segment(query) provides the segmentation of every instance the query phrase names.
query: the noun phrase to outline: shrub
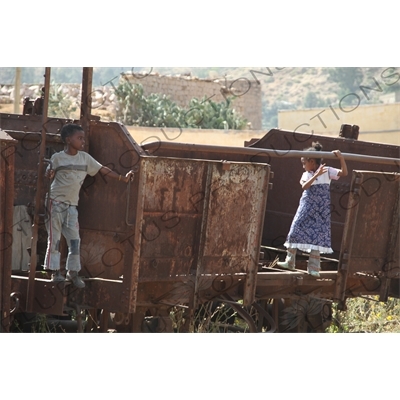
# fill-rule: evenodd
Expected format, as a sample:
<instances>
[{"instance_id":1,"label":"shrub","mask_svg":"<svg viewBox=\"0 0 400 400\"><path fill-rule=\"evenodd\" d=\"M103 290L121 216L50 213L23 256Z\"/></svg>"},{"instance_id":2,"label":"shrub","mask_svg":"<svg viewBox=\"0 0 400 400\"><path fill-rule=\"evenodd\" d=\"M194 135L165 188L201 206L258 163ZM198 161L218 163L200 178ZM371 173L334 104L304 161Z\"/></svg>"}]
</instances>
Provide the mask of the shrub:
<instances>
[{"instance_id":1,"label":"shrub","mask_svg":"<svg viewBox=\"0 0 400 400\"><path fill-rule=\"evenodd\" d=\"M172 127L189 128L212 129L245 129L248 121L238 114L232 107L233 99L228 97L226 102L218 103L209 100L205 97L200 100L195 98L191 100L187 108L181 107L171 100L169 96L154 93L148 96L144 95L142 85L138 84L133 85L126 81L122 81L115 90L118 102L117 113L117 120L127 125L132 125L150 127Z\"/></svg>"}]
</instances>

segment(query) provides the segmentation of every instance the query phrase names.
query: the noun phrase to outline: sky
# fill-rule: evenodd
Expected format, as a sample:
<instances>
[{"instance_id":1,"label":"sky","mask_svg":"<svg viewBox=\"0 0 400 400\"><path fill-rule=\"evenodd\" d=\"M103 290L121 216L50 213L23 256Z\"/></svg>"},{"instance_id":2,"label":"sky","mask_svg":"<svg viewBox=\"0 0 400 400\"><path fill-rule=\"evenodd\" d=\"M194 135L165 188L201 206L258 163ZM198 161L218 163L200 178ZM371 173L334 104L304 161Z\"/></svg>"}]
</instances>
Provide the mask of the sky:
<instances>
[{"instance_id":1,"label":"sky","mask_svg":"<svg viewBox=\"0 0 400 400\"><path fill-rule=\"evenodd\" d=\"M48 0L37 0L34 7L29 6L29 13L21 14L25 4L30 4L24 0L15 4L10 2L2 3L2 55L0 59L0 66L88 66L146 65L169 66L238 66L259 65L302 66L368 66L391 65L396 61L397 13L391 11L389 4L378 13L379 5L338 0L323 7L320 2L312 0L261 3L251 0L235 3L223 1L218 2L206 0L189 4L179 0L144 2L130 5L118 0L100 3L94 7L87 3L71 0L66 9Z\"/></svg>"}]
</instances>

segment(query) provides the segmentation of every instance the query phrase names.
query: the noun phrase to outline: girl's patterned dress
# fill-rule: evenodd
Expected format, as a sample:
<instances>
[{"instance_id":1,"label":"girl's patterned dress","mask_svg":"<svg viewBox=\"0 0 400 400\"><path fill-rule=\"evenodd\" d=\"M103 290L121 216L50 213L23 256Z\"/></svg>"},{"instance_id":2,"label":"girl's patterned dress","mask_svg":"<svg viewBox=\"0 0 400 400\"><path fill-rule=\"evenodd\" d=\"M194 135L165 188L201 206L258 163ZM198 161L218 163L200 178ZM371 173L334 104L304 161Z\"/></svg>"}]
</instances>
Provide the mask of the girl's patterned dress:
<instances>
[{"instance_id":1,"label":"girl's patterned dress","mask_svg":"<svg viewBox=\"0 0 400 400\"><path fill-rule=\"evenodd\" d=\"M298 209L292 223L285 245L286 248L294 248L309 252L313 250L328 254L333 253L331 246L331 214L330 181L339 179L339 170L334 168L329 167L328 172L318 177L311 187L303 192ZM307 181L315 174L312 172L305 172L301 179L301 184Z\"/></svg>"}]
</instances>

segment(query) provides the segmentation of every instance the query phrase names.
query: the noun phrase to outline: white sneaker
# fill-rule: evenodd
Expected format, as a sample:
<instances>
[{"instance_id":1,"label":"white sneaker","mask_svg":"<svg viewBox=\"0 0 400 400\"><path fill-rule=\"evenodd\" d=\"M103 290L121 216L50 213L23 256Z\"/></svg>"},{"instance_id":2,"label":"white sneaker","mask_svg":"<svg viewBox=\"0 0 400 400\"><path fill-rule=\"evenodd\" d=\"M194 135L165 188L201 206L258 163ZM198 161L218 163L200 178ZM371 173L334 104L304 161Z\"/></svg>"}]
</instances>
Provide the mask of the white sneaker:
<instances>
[{"instance_id":1,"label":"white sneaker","mask_svg":"<svg viewBox=\"0 0 400 400\"><path fill-rule=\"evenodd\" d=\"M291 270L295 270L295 267L291 265L286 261L282 262L278 262L277 265L279 267L285 269Z\"/></svg>"},{"instance_id":2,"label":"white sneaker","mask_svg":"<svg viewBox=\"0 0 400 400\"><path fill-rule=\"evenodd\" d=\"M57 270L53 272L51 276L51 281L57 283L66 281L65 280L65 279L63 275L62 275L60 270Z\"/></svg>"},{"instance_id":3,"label":"white sneaker","mask_svg":"<svg viewBox=\"0 0 400 400\"><path fill-rule=\"evenodd\" d=\"M76 287L80 289L84 288L85 286L85 284L81 277L79 277L77 272L75 271L68 271L66 277L67 281L71 281L74 285Z\"/></svg>"}]
</instances>

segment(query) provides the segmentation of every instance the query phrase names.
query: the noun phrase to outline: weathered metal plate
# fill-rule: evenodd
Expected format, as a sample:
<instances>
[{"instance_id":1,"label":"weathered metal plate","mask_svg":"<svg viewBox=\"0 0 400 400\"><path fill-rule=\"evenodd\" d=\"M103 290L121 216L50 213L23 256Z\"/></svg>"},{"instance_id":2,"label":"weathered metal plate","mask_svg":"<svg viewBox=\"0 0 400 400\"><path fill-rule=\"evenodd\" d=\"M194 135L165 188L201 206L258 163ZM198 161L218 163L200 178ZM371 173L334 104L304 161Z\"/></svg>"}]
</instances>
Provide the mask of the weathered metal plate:
<instances>
[{"instance_id":1,"label":"weathered metal plate","mask_svg":"<svg viewBox=\"0 0 400 400\"><path fill-rule=\"evenodd\" d=\"M246 301L251 301L254 296L261 236L269 182L269 166L265 164L258 164L152 157L141 158L139 190L135 237L135 255L134 259L140 282L152 282L174 280L186 275L196 276L195 292L197 293L200 276L206 274L214 276L224 274L247 273L245 293Z\"/></svg>"},{"instance_id":2,"label":"weathered metal plate","mask_svg":"<svg viewBox=\"0 0 400 400\"><path fill-rule=\"evenodd\" d=\"M286 298L299 298L299 296L311 296L318 298L333 299L337 277L339 276L337 272L321 272L321 279L316 279L310 276L306 273L296 272L287 273L277 272L272 272L264 273L262 272L258 274L257 293L257 299ZM356 276L352 275L347 278L346 297L351 298L362 296L375 295L379 294L381 282L379 278L366 274Z\"/></svg>"},{"instance_id":3,"label":"weathered metal plate","mask_svg":"<svg viewBox=\"0 0 400 400\"><path fill-rule=\"evenodd\" d=\"M82 275L88 278L114 279L118 280L124 273L124 260L127 253L125 244L117 242L119 238L115 232L97 231L85 229L80 229L81 243L81 247L80 251L81 255Z\"/></svg>"},{"instance_id":4,"label":"weathered metal plate","mask_svg":"<svg viewBox=\"0 0 400 400\"><path fill-rule=\"evenodd\" d=\"M48 280L40 279L35 279L35 294L32 306L32 312L44 314L48 314L61 316L65 314L64 306L66 305L66 286L70 284L65 283L67 282L54 283ZM20 307L18 311L26 311L26 299L28 284L28 278L20 276L12 276L12 290L18 298Z\"/></svg>"},{"instance_id":5,"label":"weathered metal plate","mask_svg":"<svg viewBox=\"0 0 400 400\"><path fill-rule=\"evenodd\" d=\"M14 165L15 141L3 132L0 131L0 307L1 315L0 332L9 331L10 319L11 269L12 260L13 228L14 181Z\"/></svg>"},{"instance_id":6,"label":"weathered metal plate","mask_svg":"<svg viewBox=\"0 0 400 400\"><path fill-rule=\"evenodd\" d=\"M399 210L398 206L399 198L400 174L359 171L354 171L353 175L352 188L350 195L342 245L342 258L339 268L346 268L350 273L371 271L380 272L399 269L399 242L398 238Z\"/></svg>"},{"instance_id":7,"label":"weathered metal plate","mask_svg":"<svg viewBox=\"0 0 400 400\"><path fill-rule=\"evenodd\" d=\"M379 276L382 282L382 292L387 291L388 284L387 279L399 279L400 269L399 212L400 178L400 174L366 171L353 171L352 184L348 204L339 264L339 272L342 278L338 280L338 293L343 299L347 275L364 272Z\"/></svg>"},{"instance_id":8,"label":"weathered metal plate","mask_svg":"<svg viewBox=\"0 0 400 400\"><path fill-rule=\"evenodd\" d=\"M91 309L104 309L112 311L125 313L129 312L129 293L125 290L123 282L121 281L104 280L99 278L92 278L85 281L86 285L85 289L78 289L71 285L68 288L67 295L68 293L68 304L71 308L75 304L79 304L82 308Z\"/></svg>"}]
</instances>

